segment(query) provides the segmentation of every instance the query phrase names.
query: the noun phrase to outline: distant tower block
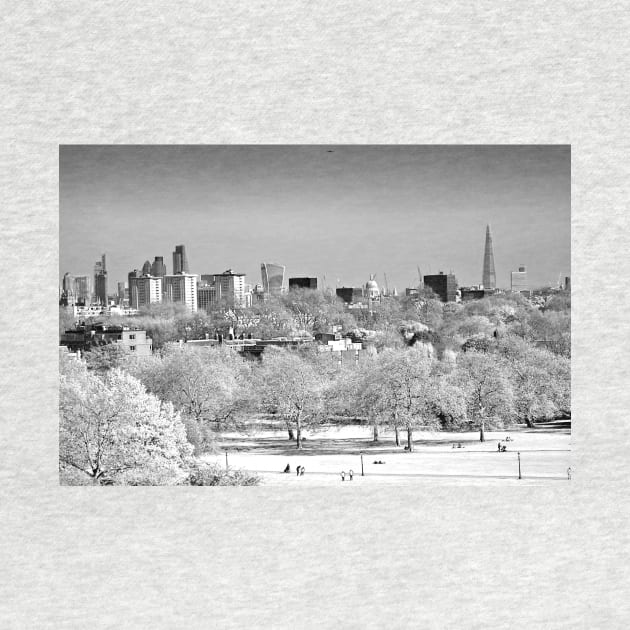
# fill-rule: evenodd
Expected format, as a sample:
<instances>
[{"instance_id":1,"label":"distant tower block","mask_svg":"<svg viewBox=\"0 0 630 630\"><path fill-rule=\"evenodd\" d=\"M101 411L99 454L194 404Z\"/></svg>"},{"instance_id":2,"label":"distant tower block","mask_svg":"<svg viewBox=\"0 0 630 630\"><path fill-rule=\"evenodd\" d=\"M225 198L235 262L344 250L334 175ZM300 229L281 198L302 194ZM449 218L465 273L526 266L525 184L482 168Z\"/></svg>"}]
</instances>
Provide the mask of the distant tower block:
<instances>
[{"instance_id":1,"label":"distant tower block","mask_svg":"<svg viewBox=\"0 0 630 630\"><path fill-rule=\"evenodd\" d=\"M189 269L188 262L184 245L177 245L173 254L173 274L183 274L189 273Z\"/></svg>"},{"instance_id":2,"label":"distant tower block","mask_svg":"<svg viewBox=\"0 0 630 630\"><path fill-rule=\"evenodd\" d=\"M496 277L494 261L492 237L489 223L487 226L485 244L483 269L482 284L485 289L496 289Z\"/></svg>"},{"instance_id":3,"label":"distant tower block","mask_svg":"<svg viewBox=\"0 0 630 630\"><path fill-rule=\"evenodd\" d=\"M514 292L530 291L529 290L526 267L522 265L518 267L518 271L511 271L511 290Z\"/></svg>"},{"instance_id":4,"label":"distant tower block","mask_svg":"<svg viewBox=\"0 0 630 630\"><path fill-rule=\"evenodd\" d=\"M261 274L264 293L278 295L281 293L284 282L285 266L273 263L261 263Z\"/></svg>"}]
</instances>

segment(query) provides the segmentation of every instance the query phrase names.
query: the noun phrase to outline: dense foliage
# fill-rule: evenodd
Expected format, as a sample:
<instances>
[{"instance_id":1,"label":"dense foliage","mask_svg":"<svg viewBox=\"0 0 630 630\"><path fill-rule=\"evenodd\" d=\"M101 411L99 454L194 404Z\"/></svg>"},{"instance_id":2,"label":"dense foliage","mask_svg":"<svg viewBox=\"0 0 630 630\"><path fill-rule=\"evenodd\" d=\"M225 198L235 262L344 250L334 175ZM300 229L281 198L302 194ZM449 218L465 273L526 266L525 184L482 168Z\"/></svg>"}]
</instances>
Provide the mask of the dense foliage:
<instances>
[{"instance_id":1,"label":"dense foliage","mask_svg":"<svg viewBox=\"0 0 630 630\"><path fill-rule=\"evenodd\" d=\"M246 485L258 483L257 477L234 471L229 473L202 465L199 457L213 449L218 437L227 430L246 430L254 420L267 417L284 426L298 449L302 447L304 429L316 430L321 423L362 421L374 427L374 440L379 440L379 427L392 428L400 445L399 430L406 433L406 448L413 451L413 432L417 429L478 430L482 441L486 429L570 415L570 297L559 292L538 309L519 295L499 295L463 304L443 304L427 293L419 298L386 299L375 309L349 310L333 296L305 289L274 298L247 310L217 306L212 312L189 314L178 308L158 306L133 319L113 321L146 329L153 339L154 355L133 360L108 347L87 354L87 362L63 361L61 379L60 463L64 482L75 483L79 472L92 482L131 483L191 483L195 485ZM337 362L331 352L320 352L315 345L294 350L267 347L260 360L246 360L237 352L222 346L195 348L175 341L213 337L217 332L256 337L299 336L330 331L335 326L367 348L358 361Z\"/></svg>"}]
</instances>

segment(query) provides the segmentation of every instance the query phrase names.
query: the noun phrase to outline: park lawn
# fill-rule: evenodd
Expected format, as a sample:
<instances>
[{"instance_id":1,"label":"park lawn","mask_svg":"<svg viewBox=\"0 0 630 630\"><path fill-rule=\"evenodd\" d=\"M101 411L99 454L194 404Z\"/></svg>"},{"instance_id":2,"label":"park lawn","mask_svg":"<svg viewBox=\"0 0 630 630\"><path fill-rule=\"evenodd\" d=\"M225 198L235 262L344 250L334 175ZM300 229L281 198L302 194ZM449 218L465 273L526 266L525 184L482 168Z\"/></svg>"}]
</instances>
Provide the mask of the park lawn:
<instances>
[{"instance_id":1,"label":"park lawn","mask_svg":"<svg viewBox=\"0 0 630 630\"><path fill-rule=\"evenodd\" d=\"M379 442L373 443L371 426L343 426L307 433L303 450L295 449L295 442L288 440L286 431L267 430L244 433L230 433L222 436L219 453L204 457L225 467L227 455L228 466L258 473L264 485L312 486L350 484L361 485L410 485L428 483L468 485L540 484L566 482L570 459L570 430L517 428L507 431L486 432L486 443L479 442L478 432L459 433L414 431L414 453L404 451L406 433L401 432L401 447L395 446L393 432L381 430ZM508 452L498 453L497 443L509 434L513 441L505 442ZM298 478L295 473L297 466L305 466L306 473ZM520 452L522 479L518 479L518 452ZM288 463L292 469L290 475L282 472ZM363 456L364 476L361 476L361 452ZM341 470L346 472L346 482L341 481ZM351 469L354 474L351 483L348 474Z\"/></svg>"}]
</instances>

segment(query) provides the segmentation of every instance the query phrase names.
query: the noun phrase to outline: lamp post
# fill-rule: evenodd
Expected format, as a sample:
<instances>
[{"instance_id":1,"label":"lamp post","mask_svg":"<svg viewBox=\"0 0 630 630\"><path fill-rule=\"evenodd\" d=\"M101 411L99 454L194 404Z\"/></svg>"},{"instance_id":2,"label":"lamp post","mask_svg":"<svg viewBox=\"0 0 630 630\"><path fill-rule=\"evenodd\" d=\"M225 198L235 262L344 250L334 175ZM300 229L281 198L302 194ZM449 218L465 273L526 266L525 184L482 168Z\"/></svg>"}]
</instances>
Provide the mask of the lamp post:
<instances>
[{"instance_id":1,"label":"lamp post","mask_svg":"<svg viewBox=\"0 0 630 630\"><path fill-rule=\"evenodd\" d=\"M360 455L361 461L361 476L364 476L363 458L363 453L361 451Z\"/></svg>"},{"instance_id":2,"label":"lamp post","mask_svg":"<svg viewBox=\"0 0 630 630\"><path fill-rule=\"evenodd\" d=\"M228 471L228 452L226 449L225 453L226 467L226 471Z\"/></svg>"},{"instance_id":3,"label":"lamp post","mask_svg":"<svg viewBox=\"0 0 630 630\"><path fill-rule=\"evenodd\" d=\"M521 472L521 465L520 452L517 452L518 460L518 467L519 471L518 478L521 479L522 479Z\"/></svg>"}]
</instances>

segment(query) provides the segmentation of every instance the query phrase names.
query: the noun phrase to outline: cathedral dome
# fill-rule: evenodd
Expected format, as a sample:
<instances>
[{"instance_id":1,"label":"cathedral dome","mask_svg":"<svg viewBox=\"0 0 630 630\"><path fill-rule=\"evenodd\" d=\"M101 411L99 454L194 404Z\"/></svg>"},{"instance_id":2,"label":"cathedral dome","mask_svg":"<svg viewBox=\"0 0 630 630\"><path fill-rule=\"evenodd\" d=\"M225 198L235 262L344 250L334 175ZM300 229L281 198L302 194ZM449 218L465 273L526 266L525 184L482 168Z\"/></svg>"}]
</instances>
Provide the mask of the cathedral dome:
<instances>
[{"instance_id":1,"label":"cathedral dome","mask_svg":"<svg viewBox=\"0 0 630 630\"><path fill-rule=\"evenodd\" d=\"M371 275L365 286L365 290L368 298L375 298L380 296L380 290L377 283L374 278L374 275Z\"/></svg>"}]
</instances>

